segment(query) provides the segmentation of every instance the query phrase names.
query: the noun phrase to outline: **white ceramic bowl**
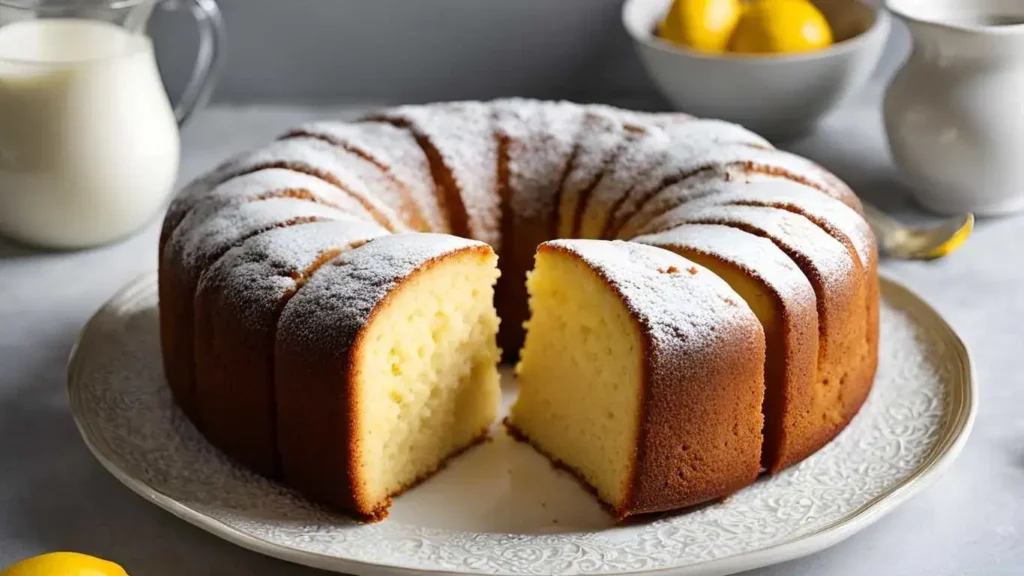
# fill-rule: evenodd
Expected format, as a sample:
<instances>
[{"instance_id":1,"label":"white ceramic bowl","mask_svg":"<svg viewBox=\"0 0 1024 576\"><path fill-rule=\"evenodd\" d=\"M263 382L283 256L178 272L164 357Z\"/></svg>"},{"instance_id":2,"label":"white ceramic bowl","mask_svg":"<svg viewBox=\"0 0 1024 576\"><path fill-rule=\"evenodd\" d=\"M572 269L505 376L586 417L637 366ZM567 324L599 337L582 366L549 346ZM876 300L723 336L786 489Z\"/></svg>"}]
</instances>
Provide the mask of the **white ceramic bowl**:
<instances>
[{"instance_id":1,"label":"white ceramic bowl","mask_svg":"<svg viewBox=\"0 0 1024 576\"><path fill-rule=\"evenodd\" d=\"M807 132L840 101L863 86L880 59L890 28L890 17L883 9L871 7L852 0L813 0L832 25L837 42L827 49L803 54L758 56L728 54L710 55L674 45L654 36L655 27L670 7L672 0L626 0L622 12L623 24L633 39L638 53L649 74L664 95L678 110L699 116L719 118L739 123L770 137L794 136Z\"/></svg>"}]
</instances>

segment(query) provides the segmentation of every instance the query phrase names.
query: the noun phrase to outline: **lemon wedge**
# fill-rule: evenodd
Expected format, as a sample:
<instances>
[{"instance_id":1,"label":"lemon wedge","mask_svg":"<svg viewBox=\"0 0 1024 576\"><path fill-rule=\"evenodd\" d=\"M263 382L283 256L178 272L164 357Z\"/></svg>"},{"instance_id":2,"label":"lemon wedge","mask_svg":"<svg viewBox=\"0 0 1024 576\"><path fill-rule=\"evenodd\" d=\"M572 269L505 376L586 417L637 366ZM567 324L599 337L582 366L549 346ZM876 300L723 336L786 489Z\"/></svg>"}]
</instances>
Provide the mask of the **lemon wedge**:
<instances>
[{"instance_id":1,"label":"lemon wedge","mask_svg":"<svg viewBox=\"0 0 1024 576\"><path fill-rule=\"evenodd\" d=\"M726 50L730 38L743 12L742 0L675 0L665 18L658 24L657 35L670 42L704 52L720 53Z\"/></svg>"},{"instance_id":2,"label":"lemon wedge","mask_svg":"<svg viewBox=\"0 0 1024 576\"><path fill-rule=\"evenodd\" d=\"M115 563L83 554L71 552L55 552L26 559L0 572L0 576L128 576L124 569Z\"/></svg>"},{"instance_id":3,"label":"lemon wedge","mask_svg":"<svg viewBox=\"0 0 1024 576\"><path fill-rule=\"evenodd\" d=\"M829 23L817 7L808 0L756 0L746 6L729 40L727 47L732 52L751 54L776 54L808 52L825 48L833 43L833 35Z\"/></svg>"}]
</instances>

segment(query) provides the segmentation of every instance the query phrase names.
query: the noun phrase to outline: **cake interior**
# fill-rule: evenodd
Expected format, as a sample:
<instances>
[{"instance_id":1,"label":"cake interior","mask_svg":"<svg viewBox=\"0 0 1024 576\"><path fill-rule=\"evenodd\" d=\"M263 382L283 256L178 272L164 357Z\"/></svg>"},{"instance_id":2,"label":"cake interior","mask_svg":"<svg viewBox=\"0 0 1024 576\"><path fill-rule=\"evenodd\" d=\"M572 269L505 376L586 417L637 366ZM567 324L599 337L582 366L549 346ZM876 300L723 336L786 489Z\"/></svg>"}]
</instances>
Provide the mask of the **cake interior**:
<instances>
[{"instance_id":1,"label":"cake interior","mask_svg":"<svg viewBox=\"0 0 1024 576\"><path fill-rule=\"evenodd\" d=\"M513 432L525 438L539 450L575 472L594 488L601 500L617 509L626 506L637 438L642 375L641 352L643 345L639 329L627 308L609 285L585 264L567 253L541 247L527 283L531 316L526 325L527 335L517 368L519 396L511 411L508 423Z\"/></svg>"},{"instance_id":2,"label":"cake interior","mask_svg":"<svg viewBox=\"0 0 1024 576\"><path fill-rule=\"evenodd\" d=\"M449 457L483 438L496 416L500 400L496 335L499 323L493 304L494 285L499 275L493 253L470 249L435 261L408 277L371 319L354 365L364 367L355 378L357 410L356 436L362 458L360 465L365 485L360 488L367 500L386 506L390 496L401 492L436 470Z\"/></svg>"}]
</instances>

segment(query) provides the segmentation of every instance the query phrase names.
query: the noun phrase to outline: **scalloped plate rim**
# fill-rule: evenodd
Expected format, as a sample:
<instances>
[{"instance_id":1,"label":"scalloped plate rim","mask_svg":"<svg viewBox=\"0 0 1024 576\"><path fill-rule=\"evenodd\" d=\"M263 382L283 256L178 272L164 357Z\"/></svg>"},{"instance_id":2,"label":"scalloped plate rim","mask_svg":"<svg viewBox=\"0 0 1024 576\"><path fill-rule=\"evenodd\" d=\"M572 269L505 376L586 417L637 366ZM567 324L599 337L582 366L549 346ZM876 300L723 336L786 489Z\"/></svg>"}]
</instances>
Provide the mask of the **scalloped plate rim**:
<instances>
[{"instance_id":1,"label":"scalloped plate rim","mask_svg":"<svg viewBox=\"0 0 1024 576\"><path fill-rule=\"evenodd\" d=\"M810 533L765 548L689 565L645 570L615 572L616 575L653 574L660 576L702 576L725 575L772 565L809 555L837 544L868 527L925 489L945 473L963 449L973 427L978 408L977 378L969 349L957 332L928 301L899 281L884 273L879 273L881 295L894 296L911 304L903 309L915 308L915 318L920 321L923 313L943 334L939 337L952 345L951 349L960 359L959 395L953 395L951 400L960 400L950 411L952 418L940 426L946 428L926 462L900 483L869 501L843 518ZM424 574L443 576L464 576L473 572L419 569L366 562L295 549L250 535L191 508L131 475L112 461L92 442L78 413L72 409L73 419L87 448L106 470L134 493L188 523L240 547L277 559L314 568L337 572L357 572L369 576ZM156 281L156 271L140 274L119 290L93 314L79 332L69 354L67 387L70 395L72 384L72 371L82 340L90 325L131 292ZM499 572L489 574L495 576L509 575Z\"/></svg>"}]
</instances>

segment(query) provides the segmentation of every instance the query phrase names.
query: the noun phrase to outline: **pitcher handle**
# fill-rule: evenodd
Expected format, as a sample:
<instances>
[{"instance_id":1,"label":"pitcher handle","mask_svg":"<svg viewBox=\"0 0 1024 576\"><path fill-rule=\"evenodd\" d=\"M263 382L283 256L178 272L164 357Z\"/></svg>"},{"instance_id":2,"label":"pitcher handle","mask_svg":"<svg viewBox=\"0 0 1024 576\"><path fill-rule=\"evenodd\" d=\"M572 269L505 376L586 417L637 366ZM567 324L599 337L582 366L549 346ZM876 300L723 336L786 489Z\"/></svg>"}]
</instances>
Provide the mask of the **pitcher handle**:
<instances>
[{"instance_id":1,"label":"pitcher handle","mask_svg":"<svg viewBox=\"0 0 1024 576\"><path fill-rule=\"evenodd\" d=\"M172 0L160 4L165 10L180 10L187 4L198 26L200 39L196 62L188 83L174 106L174 113L179 126L183 125L197 109L207 102L212 92L216 78L221 70L226 41L226 33L222 14L215 0Z\"/></svg>"}]
</instances>

